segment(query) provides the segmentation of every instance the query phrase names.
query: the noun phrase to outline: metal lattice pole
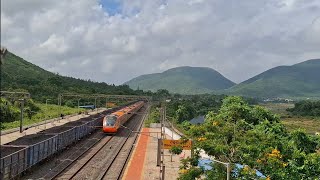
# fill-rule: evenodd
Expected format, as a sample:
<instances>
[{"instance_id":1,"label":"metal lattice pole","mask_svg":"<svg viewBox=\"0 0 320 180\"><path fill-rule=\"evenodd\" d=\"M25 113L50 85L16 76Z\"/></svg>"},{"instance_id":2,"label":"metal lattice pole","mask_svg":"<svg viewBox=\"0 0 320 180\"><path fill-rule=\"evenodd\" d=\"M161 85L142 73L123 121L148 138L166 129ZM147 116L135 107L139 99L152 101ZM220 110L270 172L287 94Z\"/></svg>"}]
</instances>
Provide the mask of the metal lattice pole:
<instances>
[{"instance_id":1,"label":"metal lattice pole","mask_svg":"<svg viewBox=\"0 0 320 180\"><path fill-rule=\"evenodd\" d=\"M20 133L24 132L23 131L23 121L24 107L24 103L25 99L19 99L20 103Z\"/></svg>"},{"instance_id":2,"label":"metal lattice pole","mask_svg":"<svg viewBox=\"0 0 320 180\"><path fill-rule=\"evenodd\" d=\"M97 103L97 96L95 99L95 106L96 112L98 112Z\"/></svg>"},{"instance_id":3,"label":"metal lattice pole","mask_svg":"<svg viewBox=\"0 0 320 180\"><path fill-rule=\"evenodd\" d=\"M165 171L164 156L164 148L163 141L165 138L164 126L165 114L165 107L166 106L162 105L161 111L160 115L161 114L160 120L161 122L161 167L160 165L161 171L161 180L164 180L165 178Z\"/></svg>"},{"instance_id":4,"label":"metal lattice pole","mask_svg":"<svg viewBox=\"0 0 320 180\"><path fill-rule=\"evenodd\" d=\"M20 103L20 133L24 132L23 131L23 124L24 106L25 100L30 98L30 93L26 92L16 92L4 91L0 91L1 97L2 97L13 100L14 101L19 101Z\"/></svg>"}]
</instances>

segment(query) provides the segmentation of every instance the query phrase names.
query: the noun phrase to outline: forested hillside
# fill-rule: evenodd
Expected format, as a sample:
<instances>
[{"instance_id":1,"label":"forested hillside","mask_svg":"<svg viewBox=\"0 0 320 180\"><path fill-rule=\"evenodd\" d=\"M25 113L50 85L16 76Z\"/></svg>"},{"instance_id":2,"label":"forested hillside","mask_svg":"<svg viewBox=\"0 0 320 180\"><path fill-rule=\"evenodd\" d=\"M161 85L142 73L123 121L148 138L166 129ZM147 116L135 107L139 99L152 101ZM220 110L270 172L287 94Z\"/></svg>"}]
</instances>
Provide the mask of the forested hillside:
<instances>
[{"instance_id":1,"label":"forested hillside","mask_svg":"<svg viewBox=\"0 0 320 180\"><path fill-rule=\"evenodd\" d=\"M300 63L290 66L279 66L266 71L239 84L234 86L223 93L225 93L254 97L270 98L275 97L301 97L320 98L320 59L313 59Z\"/></svg>"},{"instance_id":2,"label":"forested hillside","mask_svg":"<svg viewBox=\"0 0 320 180\"><path fill-rule=\"evenodd\" d=\"M57 99L58 93L70 93L107 94L139 94L144 93L141 91L135 91L131 89L126 85L114 86L116 85L109 85L103 82L93 82L89 80L84 80L78 79L71 77L67 77L52 73L41 68L11 53L9 51L5 58L4 62L1 67L1 90L8 90L13 91L20 90L24 90L30 92L34 100L44 102L46 98Z\"/></svg>"},{"instance_id":3,"label":"forested hillside","mask_svg":"<svg viewBox=\"0 0 320 180\"><path fill-rule=\"evenodd\" d=\"M167 89L170 93L189 94L197 94L212 93L213 91L226 89L236 84L226 78L218 72L210 68L202 67L195 67L183 66L181 67L173 68L165 71L161 73L157 73L153 74L143 75L133 79L125 83L129 85L133 89L138 89L156 91L160 89Z\"/></svg>"}]
</instances>

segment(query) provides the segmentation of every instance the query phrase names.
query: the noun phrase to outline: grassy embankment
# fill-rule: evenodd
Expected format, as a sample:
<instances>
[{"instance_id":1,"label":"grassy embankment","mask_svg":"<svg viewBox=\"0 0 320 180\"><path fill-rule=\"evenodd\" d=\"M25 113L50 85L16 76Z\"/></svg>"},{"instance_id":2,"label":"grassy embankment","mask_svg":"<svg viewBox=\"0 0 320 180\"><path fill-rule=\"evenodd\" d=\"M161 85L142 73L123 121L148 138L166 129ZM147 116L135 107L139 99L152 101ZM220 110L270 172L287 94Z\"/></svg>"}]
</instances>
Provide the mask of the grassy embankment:
<instances>
[{"instance_id":1,"label":"grassy embankment","mask_svg":"<svg viewBox=\"0 0 320 180\"><path fill-rule=\"evenodd\" d=\"M160 121L160 113L158 108L154 105L153 104L150 110L150 112L147 118L144 123L144 127L150 127L150 124L153 123L159 123Z\"/></svg>"},{"instance_id":2,"label":"grassy embankment","mask_svg":"<svg viewBox=\"0 0 320 180\"><path fill-rule=\"evenodd\" d=\"M49 104L46 106L45 104L37 103L36 104L40 109L37 114L33 115L31 119L24 115L23 124L23 126L29 125L31 124L38 123L45 120L46 119L50 119L60 117L60 113L59 106L57 105L53 105ZM83 113L84 109L70 108L71 107L62 106L61 108L61 112L65 115L75 114L79 112L79 111ZM20 123L20 122L18 119L17 121L11 122L6 122L2 123L1 130L5 130L13 128L19 127Z\"/></svg>"},{"instance_id":3,"label":"grassy embankment","mask_svg":"<svg viewBox=\"0 0 320 180\"><path fill-rule=\"evenodd\" d=\"M303 129L309 134L315 134L315 132L320 132L320 117L305 117L292 115L290 112L286 111L286 109L295 107L294 106L294 104L286 103L269 103L265 104L261 104L261 106L262 106L272 111L272 112L280 115L282 122L288 129L290 131L298 129Z\"/></svg>"}]
</instances>

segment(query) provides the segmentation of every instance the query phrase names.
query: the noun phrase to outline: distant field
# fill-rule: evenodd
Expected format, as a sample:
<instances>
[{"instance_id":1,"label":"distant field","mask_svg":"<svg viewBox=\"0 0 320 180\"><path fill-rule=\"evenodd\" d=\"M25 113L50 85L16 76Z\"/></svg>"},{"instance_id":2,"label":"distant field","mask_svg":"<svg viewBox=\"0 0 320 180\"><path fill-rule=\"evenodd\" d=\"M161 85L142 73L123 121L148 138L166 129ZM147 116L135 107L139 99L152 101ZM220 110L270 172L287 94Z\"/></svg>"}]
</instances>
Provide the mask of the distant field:
<instances>
[{"instance_id":1,"label":"distant field","mask_svg":"<svg viewBox=\"0 0 320 180\"><path fill-rule=\"evenodd\" d=\"M263 104L259 104L259 105L264 107L268 109L274 113L278 114L283 117L284 116L290 115L288 111L286 111L286 109L295 107L293 103L265 103Z\"/></svg>"},{"instance_id":2,"label":"distant field","mask_svg":"<svg viewBox=\"0 0 320 180\"><path fill-rule=\"evenodd\" d=\"M315 134L315 132L320 132L320 118L314 118L316 119L301 117L294 117L292 118L287 118L281 119L284 121L282 121L283 123L288 129L290 131L297 129L305 129L306 133L311 134Z\"/></svg>"},{"instance_id":3,"label":"distant field","mask_svg":"<svg viewBox=\"0 0 320 180\"><path fill-rule=\"evenodd\" d=\"M59 111L60 112L59 108L61 108L57 105L51 105L51 104L47 106L44 104L36 103L37 106L40 107L40 111L36 114L30 119L29 118L25 116L23 120L23 126L29 125L31 124L38 123L45 120L46 119L50 119L58 117L60 117ZM61 111L64 115L68 115L78 113L78 111L82 112L85 110L84 109L70 108L71 107L62 106ZM19 127L20 123L20 122L18 119L17 121L11 122L6 122L2 123L1 130L4 130Z\"/></svg>"},{"instance_id":4,"label":"distant field","mask_svg":"<svg viewBox=\"0 0 320 180\"><path fill-rule=\"evenodd\" d=\"M286 103L268 103L264 104L260 104L260 106L262 106L268 109L274 113L279 114L283 123L288 129L290 131L298 129L303 129L309 134L315 134L315 132L320 132L320 117L316 118L309 117L305 117L293 116L290 112L286 111L286 109L295 107L294 106L294 104Z\"/></svg>"}]
</instances>

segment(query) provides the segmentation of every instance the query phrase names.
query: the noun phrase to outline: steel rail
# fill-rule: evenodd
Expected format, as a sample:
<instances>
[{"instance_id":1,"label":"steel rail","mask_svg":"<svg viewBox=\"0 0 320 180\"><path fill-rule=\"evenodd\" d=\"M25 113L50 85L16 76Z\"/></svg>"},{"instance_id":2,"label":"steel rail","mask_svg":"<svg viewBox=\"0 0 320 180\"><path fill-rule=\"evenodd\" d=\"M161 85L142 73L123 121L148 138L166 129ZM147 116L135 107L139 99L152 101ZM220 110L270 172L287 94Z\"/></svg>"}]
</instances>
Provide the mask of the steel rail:
<instances>
[{"instance_id":1,"label":"steel rail","mask_svg":"<svg viewBox=\"0 0 320 180\"><path fill-rule=\"evenodd\" d=\"M130 159L131 156L134 148L134 146L133 146L136 142L138 138L138 133L136 133L136 135L134 139L134 141L130 149L130 152L129 152L122 168L121 169L120 173L118 175L117 180L120 180L123 174L123 172L125 169L129 159ZM138 130L140 131L142 127L143 123L144 122L146 117L147 117L148 113L146 113L143 118L139 128ZM148 112L149 112L150 106L147 106L149 107L145 110ZM132 133L135 133L133 130Z\"/></svg>"},{"instance_id":2,"label":"steel rail","mask_svg":"<svg viewBox=\"0 0 320 180\"><path fill-rule=\"evenodd\" d=\"M109 166L103 168L102 173L96 178L102 180L103 180L109 171L112 166L113 166L115 161L118 157L121 152L122 152L123 148L126 144L128 140L129 140L131 136L134 133L131 129L130 132L121 146L119 150L115 156L113 157L112 161ZM136 133L133 138L135 138L134 139L131 146L130 150L127 156L126 157L125 161L124 161L121 169L118 175L117 174L117 178L118 180L121 176L126 164L129 159L131 153L133 149L133 144L135 143L138 136ZM142 129L141 128L145 119L146 115L145 113L144 116L140 119L140 123L137 123L133 129L136 130ZM149 110L148 109L148 107L147 107L145 111Z\"/></svg>"},{"instance_id":3,"label":"steel rail","mask_svg":"<svg viewBox=\"0 0 320 180\"><path fill-rule=\"evenodd\" d=\"M91 143L87 143L77 149L80 153L83 148L83 146L86 146L84 151L78 155L74 158L69 158L70 156L67 157L65 162L63 162L60 164L67 163L66 167L57 172L53 175L49 173L48 173L50 176L47 175L43 176L43 179L56 179L60 178L69 179L74 179L81 171L87 167L88 163L92 161L106 146L112 144L111 142L114 142L117 146L117 148L115 148L115 152L120 151L116 153L119 154L122 148L126 143L130 136L131 136L132 132L129 132L129 135L127 135L126 139L123 140L119 139L119 142L115 141L110 141L116 136L107 136L109 137L102 145L101 142L105 137L100 138L100 139L95 142L89 147L87 145ZM78 165L74 162L81 162L81 157L85 158L82 164L77 164L81 166L75 166L75 170L73 173L72 168L73 165ZM139 123L131 123L131 128L133 125L133 129L137 129L137 127ZM71 173L70 173L63 175L64 172L71 167ZM143 118L139 118L140 122L140 126L141 128L144 116ZM89 151L91 152L87 158L85 154ZM111 162L110 164L110 168L111 166L113 162ZM121 145L121 147L119 150L119 145ZM87 139L91 141L91 138ZM94 147L98 147L95 150ZM96 136L93 137L96 138Z\"/></svg>"},{"instance_id":4,"label":"steel rail","mask_svg":"<svg viewBox=\"0 0 320 180\"><path fill-rule=\"evenodd\" d=\"M81 166L76 172L72 174L70 178L67 179L73 179L86 165L100 152L111 140L111 138L112 140L114 136L108 136L106 137L110 137L103 145L94 152L94 154L92 154L86 162L82 165Z\"/></svg>"},{"instance_id":5,"label":"steel rail","mask_svg":"<svg viewBox=\"0 0 320 180\"><path fill-rule=\"evenodd\" d=\"M105 143L100 147L94 151L94 153L90 155L88 159L82 164L80 168L76 168L78 169L70 175L71 174L65 175L69 177L63 178L66 179L75 179L75 178L81 171L85 169L85 168L88 164L90 162L108 145L110 145L112 143L111 139L112 141L113 137L118 137L116 136L111 136L112 138L111 138ZM123 146L132 132L130 132L128 136L123 140L118 141L120 142L115 142L118 148L121 143L121 147L118 153L117 151L117 155L120 152ZM139 123L135 124L131 124L133 125L135 129ZM139 121L142 121L142 117L141 120ZM131 118L130 118L131 120L133 119ZM112 164L112 163L113 162L109 163ZM108 137L110 137L109 135ZM116 148L115 150L117 150ZM74 164L73 162L72 164Z\"/></svg>"},{"instance_id":6,"label":"steel rail","mask_svg":"<svg viewBox=\"0 0 320 180\"><path fill-rule=\"evenodd\" d=\"M63 162L62 162L51 170L51 171L42 177L42 179L54 179L56 178L63 172L68 168L76 161L86 153L93 147L103 139L106 137L102 136L100 137L102 138L97 138L98 136L102 134L98 132L100 131L94 130L93 135L94 135L93 137L84 139L87 142L81 146L76 148L77 151L70 155L66 158L64 158ZM59 170L55 172L55 169L57 169L63 165L67 160L67 165L60 170ZM95 139L97 140L92 144L90 145L90 140L94 140ZM73 155L79 153L73 160L71 160ZM93 120L97 120L99 118L93 118ZM103 112L102 114L106 115L107 113ZM86 150L83 151L81 150L85 148ZM88 144L89 146L87 146Z\"/></svg>"},{"instance_id":7,"label":"steel rail","mask_svg":"<svg viewBox=\"0 0 320 180\"><path fill-rule=\"evenodd\" d=\"M63 162L57 166L52 170L44 176L43 175L43 179L51 179L49 180L55 179L63 172L68 168L81 157L90 150L91 150L91 148L98 144L101 140L105 138L105 137L102 136L101 138L97 139L97 141L93 143L93 144L86 148L87 147L84 146L88 144L85 144L77 149L80 152L78 156L73 160L72 160L69 158L68 158L64 161L68 161L67 165L60 170L56 172L54 172L57 167L58 169L63 163ZM87 150L83 151L80 150L84 148ZM99 132L96 132L96 135L99 135ZM85 140L89 141L87 140L91 139L95 139L93 138L90 138ZM53 171L54 173L53 175L51 174ZM73 155L68 156L69 157ZM76 151L75 153L77 153Z\"/></svg>"}]
</instances>

